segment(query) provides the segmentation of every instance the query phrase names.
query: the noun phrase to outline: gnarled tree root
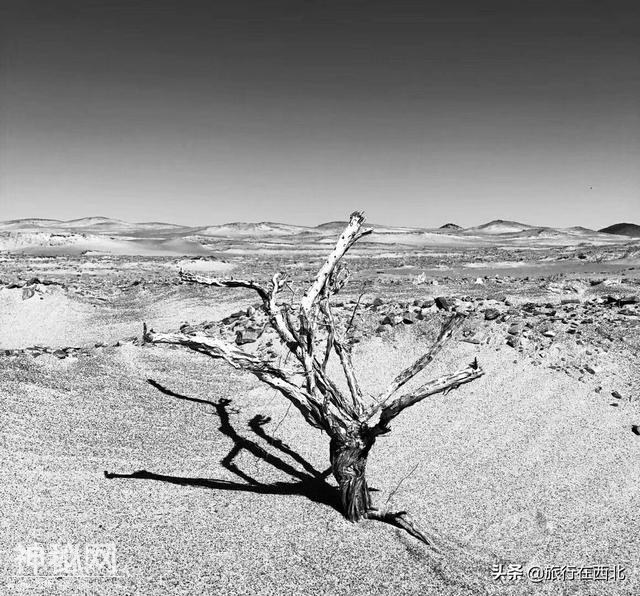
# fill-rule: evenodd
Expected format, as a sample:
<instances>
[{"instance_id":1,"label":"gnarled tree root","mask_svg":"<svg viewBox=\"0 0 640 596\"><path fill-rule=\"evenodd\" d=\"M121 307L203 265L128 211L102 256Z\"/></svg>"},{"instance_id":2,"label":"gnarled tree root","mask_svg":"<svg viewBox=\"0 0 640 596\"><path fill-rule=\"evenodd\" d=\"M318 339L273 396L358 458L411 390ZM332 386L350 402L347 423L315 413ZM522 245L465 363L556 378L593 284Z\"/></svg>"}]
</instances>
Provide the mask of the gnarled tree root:
<instances>
[{"instance_id":1,"label":"gnarled tree root","mask_svg":"<svg viewBox=\"0 0 640 596\"><path fill-rule=\"evenodd\" d=\"M386 523L403 530L415 538L419 540L437 552L440 552L433 542L416 524L405 511L394 512L388 511L383 511L375 508L371 508L366 511L364 518L380 521Z\"/></svg>"}]
</instances>

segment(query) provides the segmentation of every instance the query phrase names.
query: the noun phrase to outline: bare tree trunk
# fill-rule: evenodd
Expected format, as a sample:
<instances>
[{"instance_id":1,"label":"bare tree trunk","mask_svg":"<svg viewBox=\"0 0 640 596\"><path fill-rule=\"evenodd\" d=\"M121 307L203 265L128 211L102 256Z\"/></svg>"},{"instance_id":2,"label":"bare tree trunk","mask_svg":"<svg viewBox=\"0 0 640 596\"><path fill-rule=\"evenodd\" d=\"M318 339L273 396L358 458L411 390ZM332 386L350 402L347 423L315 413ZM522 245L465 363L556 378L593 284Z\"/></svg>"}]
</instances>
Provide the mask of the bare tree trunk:
<instances>
[{"instance_id":1,"label":"bare tree trunk","mask_svg":"<svg viewBox=\"0 0 640 596\"><path fill-rule=\"evenodd\" d=\"M276 274L272 277L270 287L252 280L207 278L181 270L182 281L217 287L253 289L260 297L271 325L292 357L292 363L278 362L206 334L157 333L144 326L143 338L145 342L182 345L210 357L223 359L236 368L250 371L263 382L277 390L297 408L308 424L324 431L331 437L330 448L331 469L338 484L343 513L352 522L365 518L379 520L404 530L427 544L431 544L429 537L421 531L404 511L394 512L373 507L366 479L366 468L368 455L377 437L390 432L390 424L402 411L435 394L445 394L485 374L476 361L457 371L426 382L408 393L397 395L398 391L430 364L462 324L463 315L455 315L445 323L436 341L427 352L394 378L386 389L370 403L361 390L352 361L349 331L356 310L348 323L333 316L330 300L347 282L348 270L340 262L351 246L372 230L361 228L365 218L361 212L354 212L336 244L299 302L284 303L278 300L279 294L289 283ZM343 392L325 370L332 351L337 355L347 383L348 393Z\"/></svg>"},{"instance_id":2,"label":"bare tree trunk","mask_svg":"<svg viewBox=\"0 0 640 596\"><path fill-rule=\"evenodd\" d=\"M344 514L352 522L358 521L366 516L372 505L366 478L366 467L368 455L375 439L356 436L344 442L333 438L330 443L330 458L333 474L337 481Z\"/></svg>"}]
</instances>

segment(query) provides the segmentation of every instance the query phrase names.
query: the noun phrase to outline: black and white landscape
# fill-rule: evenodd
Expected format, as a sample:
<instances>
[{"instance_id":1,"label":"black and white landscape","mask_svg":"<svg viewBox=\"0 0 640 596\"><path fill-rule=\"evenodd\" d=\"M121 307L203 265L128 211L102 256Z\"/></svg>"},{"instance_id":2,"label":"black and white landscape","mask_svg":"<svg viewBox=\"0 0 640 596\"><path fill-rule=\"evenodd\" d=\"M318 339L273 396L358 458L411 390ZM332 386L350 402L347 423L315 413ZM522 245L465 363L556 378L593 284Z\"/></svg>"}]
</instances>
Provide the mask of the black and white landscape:
<instances>
[{"instance_id":1,"label":"black and white landscape","mask_svg":"<svg viewBox=\"0 0 640 596\"><path fill-rule=\"evenodd\" d=\"M450 596L556 594L631 596L640 593L638 512L640 508L640 226L639 11L629 3L556 0L509 2L331 2L153 0L7 0L0 8L0 595L363 595Z\"/></svg>"}]
</instances>

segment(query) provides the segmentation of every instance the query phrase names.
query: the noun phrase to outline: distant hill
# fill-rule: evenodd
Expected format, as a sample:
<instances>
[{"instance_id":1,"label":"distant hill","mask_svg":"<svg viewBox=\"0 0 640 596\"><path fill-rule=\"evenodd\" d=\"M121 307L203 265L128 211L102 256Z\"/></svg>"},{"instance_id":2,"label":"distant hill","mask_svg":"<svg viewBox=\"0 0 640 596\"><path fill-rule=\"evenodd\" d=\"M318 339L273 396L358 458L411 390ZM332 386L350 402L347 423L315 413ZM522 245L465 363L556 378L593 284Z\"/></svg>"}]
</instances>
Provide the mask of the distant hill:
<instances>
[{"instance_id":1,"label":"distant hill","mask_svg":"<svg viewBox=\"0 0 640 596\"><path fill-rule=\"evenodd\" d=\"M513 221L497 219L470 229L471 230L487 234L502 234L515 233L536 228L537 227Z\"/></svg>"},{"instance_id":2,"label":"distant hill","mask_svg":"<svg viewBox=\"0 0 640 596\"><path fill-rule=\"evenodd\" d=\"M121 220L97 216L99 217L89 217L65 221L54 219L42 219L36 218L12 220L0 222L0 230L30 231L44 229L51 231L81 231L102 233L113 231L175 230L184 229L184 226L159 222L152 222L130 223Z\"/></svg>"},{"instance_id":3,"label":"distant hill","mask_svg":"<svg viewBox=\"0 0 640 596\"><path fill-rule=\"evenodd\" d=\"M314 229L322 231L341 231L345 228L348 223L347 221L333 221L331 222L327 222L317 225ZM368 228L371 224L367 224Z\"/></svg>"},{"instance_id":4,"label":"distant hill","mask_svg":"<svg viewBox=\"0 0 640 596\"><path fill-rule=\"evenodd\" d=\"M309 230L301 226L297 226L272 222L246 223L248 222L234 222L222 225L212 226L202 229L197 232L199 235L212 236L234 237L239 236L254 237L267 236L283 236L299 234Z\"/></svg>"},{"instance_id":5,"label":"distant hill","mask_svg":"<svg viewBox=\"0 0 640 596\"><path fill-rule=\"evenodd\" d=\"M331 221L310 227L274 222L237 222L208 226L204 223L194 227L152 221L134 223L106 217L87 217L69 221L33 218L0 222L0 252L53 255L62 254L188 255L208 256L221 249L230 250L226 244L236 244L233 250L245 251L267 247L274 250L288 250L292 247L311 247L315 249L334 242L347 225L347 221ZM515 245L562 246L622 244L635 242L635 238L640 238L640 226L628 223L617 224L597 232L578 226L562 229L524 224L519 222L499 219L478 226L464 229L451 221L437 229L381 225L367 222L366 227L374 231L360 243L365 250L376 244L384 247L403 246L407 247Z\"/></svg>"},{"instance_id":6,"label":"distant hill","mask_svg":"<svg viewBox=\"0 0 640 596\"><path fill-rule=\"evenodd\" d=\"M98 216L94 217L88 217L71 220L64 222L60 222L59 227L72 228L79 228L100 226L105 227L119 227L131 225L121 220Z\"/></svg>"},{"instance_id":7,"label":"distant hill","mask_svg":"<svg viewBox=\"0 0 640 596\"><path fill-rule=\"evenodd\" d=\"M574 226L566 229L567 232L572 233L578 234L589 235L596 233L594 230L580 226Z\"/></svg>"},{"instance_id":8,"label":"distant hill","mask_svg":"<svg viewBox=\"0 0 640 596\"><path fill-rule=\"evenodd\" d=\"M604 233L620 235L634 237L640 237L640 225L629 223L618 223L607 227L600 230L599 231Z\"/></svg>"}]
</instances>

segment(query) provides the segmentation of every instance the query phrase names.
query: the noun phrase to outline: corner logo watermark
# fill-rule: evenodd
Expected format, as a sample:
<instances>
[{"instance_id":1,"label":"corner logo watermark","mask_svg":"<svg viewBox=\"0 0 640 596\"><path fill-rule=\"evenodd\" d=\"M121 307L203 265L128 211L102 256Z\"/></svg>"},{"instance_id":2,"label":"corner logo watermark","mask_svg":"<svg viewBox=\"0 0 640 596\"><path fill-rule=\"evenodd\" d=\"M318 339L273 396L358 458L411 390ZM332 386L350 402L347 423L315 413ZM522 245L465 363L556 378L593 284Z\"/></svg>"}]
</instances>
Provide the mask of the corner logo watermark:
<instances>
[{"instance_id":1,"label":"corner logo watermark","mask_svg":"<svg viewBox=\"0 0 640 596\"><path fill-rule=\"evenodd\" d=\"M539 566L533 565L526 568L524 564L512 563L497 563L491 566L491 576L494 581L505 583L512 583L527 580L533 583L579 581L593 581L612 582L623 581L627 579L625 566L619 565L588 565L584 566L564 565L553 565Z\"/></svg>"},{"instance_id":2,"label":"corner logo watermark","mask_svg":"<svg viewBox=\"0 0 640 596\"><path fill-rule=\"evenodd\" d=\"M116 545L112 543L95 543L87 544L67 543L63 544L57 543L44 544L35 542L30 544L19 543L14 549L15 555L14 562L17 576L54 577L64 576L75 577L113 577L117 575L117 566Z\"/></svg>"}]
</instances>

